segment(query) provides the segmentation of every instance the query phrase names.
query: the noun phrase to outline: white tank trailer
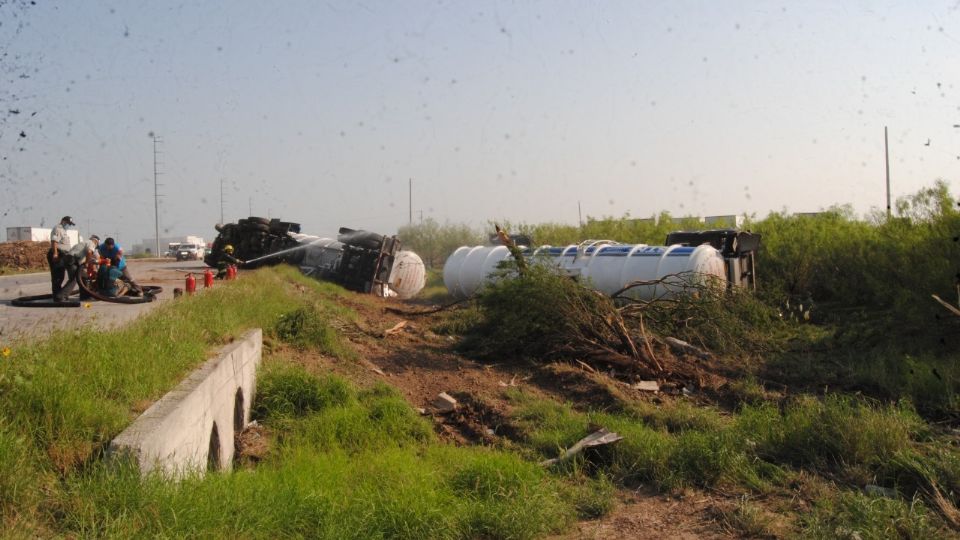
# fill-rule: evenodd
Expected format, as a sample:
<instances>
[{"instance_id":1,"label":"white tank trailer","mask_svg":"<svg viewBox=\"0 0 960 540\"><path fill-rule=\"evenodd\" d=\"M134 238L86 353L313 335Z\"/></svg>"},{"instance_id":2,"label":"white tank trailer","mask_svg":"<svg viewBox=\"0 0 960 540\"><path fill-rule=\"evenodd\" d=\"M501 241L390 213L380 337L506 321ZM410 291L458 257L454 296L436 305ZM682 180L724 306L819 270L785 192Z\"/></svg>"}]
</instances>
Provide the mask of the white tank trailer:
<instances>
[{"instance_id":1,"label":"white tank trailer","mask_svg":"<svg viewBox=\"0 0 960 540\"><path fill-rule=\"evenodd\" d=\"M295 233L288 233L301 247L289 250L292 252L301 251L302 255L296 258L296 263L304 274L318 278L343 283L360 276L364 279L369 279L366 272L354 272L355 267L363 263L357 264L348 258L351 246L357 245L372 250L379 249L380 243L384 237L363 231L350 231L351 235L340 234L339 240ZM425 284L425 267L420 256L411 251L401 250L396 252L391 261L368 261L367 265L374 264L377 268L384 262L391 264L389 272L374 271L375 279L362 284L362 289L380 296L397 296L401 298L411 298L421 291ZM359 251L360 256L366 255L365 251Z\"/></svg>"},{"instance_id":2,"label":"white tank trailer","mask_svg":"<svg viewBox=\"0 0 960 540\"><path fill-rule=\"evenodd\" d=\"M560 268L563 272L605 294L612 295L632 283L664 280L660 283L633 287L625 294L638 299L649 300L667 297L689 284L699 284L713 281L724 283L729 287L755 287L754 253L759 245L760 235L732 229L675 232L668 235L665 246L652 246L641 244L626 245L608 241L590 241L562 247L544 246L535 249L520 246L526 258L536 264L547 264ZM443 272L444 282L451 295L460 298L469 297L491 280L502 262L510 257L508 247L501 245L459 247L447 260Z\"/></svg>"},{"instance_id":3,"label":"white tank trailer","mask_svg":"<svg viewBox=\"0 0 960 540\"><path fill-rule=\"evenodd\" d=\"M204 259L209 266L218 266L223 257L226 246L233 246L235 258L245 261L242 266L250 269L283 262L298 266L302 272L315 278L335 282L350 290L386 296L414 297L425 285L425 269L422 261L416 253L400 250L401 244L397 236L386 236L367 231L341 227L336 239L300 234L300 223L251 216L233 223L215 225L218 235Z\"/></svg>"}]
</instances>

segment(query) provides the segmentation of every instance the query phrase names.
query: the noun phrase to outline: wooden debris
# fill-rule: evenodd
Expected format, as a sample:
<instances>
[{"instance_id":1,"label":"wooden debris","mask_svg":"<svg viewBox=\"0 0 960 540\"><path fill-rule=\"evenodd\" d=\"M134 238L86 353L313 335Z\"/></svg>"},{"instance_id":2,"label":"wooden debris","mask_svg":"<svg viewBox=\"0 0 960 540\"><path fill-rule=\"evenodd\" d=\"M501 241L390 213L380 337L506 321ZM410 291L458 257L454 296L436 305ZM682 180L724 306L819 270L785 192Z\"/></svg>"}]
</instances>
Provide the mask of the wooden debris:
<instances>
[{"instance_id":1,"label":"wooden debris","mask_svg":"<svg viewBox=\"0 0 960 540\"><path fill-rule=\"evenodd\" d=\"M935 300L947 309L953 314L960 317L960 309L955 307L943 300L937 295L933 293L932 298Z\"/></svg>"},{"instance_id":2,"label":"wooden debris","mask_svg":"<svg viewBox=\"0 0 960 540\"><path fill-rule=\"evenodd\" d=\"M403 331L403 330L407 325L407 320L402 320L392 327L384 332L384 337L397 334Z\"/></svg>"},{"instance_id":3,"label":"wooden debris","mask_svg":"<svg viewBox=\"0 0 960 540\"><path fill-rule=\"evenodd\" d=\"M581 367L588 371L592 373L597 373L597 372L593 367L578 359L576 360L575 360Z\"/></svg>"},{"instance_id":4,"label":"wooden debris","mask_svg":"<svg viewBox=\"0 0 960 540\"><path fill-rule=\"evenodd\" d=\"M614 432L609 431L605 428L602 428L597 431L585 437L564 452L564 454L557 458L552 458L541 462L540 465L546 467L558 463L566 461L588 448L610 444L623 439L623 437Z\"/></svg>"},{"instance_id":5,"label":"wooden debris","mask_svg":"<svg viewBox=\"0 0 960 540\"><path fill-rule=\"evenodd\" d=\"M671 348L679 352L696 356L705 359L710 358L710 353L685 341L672 337L667 337L663 339Z\"/></svg>"}]
</instances>

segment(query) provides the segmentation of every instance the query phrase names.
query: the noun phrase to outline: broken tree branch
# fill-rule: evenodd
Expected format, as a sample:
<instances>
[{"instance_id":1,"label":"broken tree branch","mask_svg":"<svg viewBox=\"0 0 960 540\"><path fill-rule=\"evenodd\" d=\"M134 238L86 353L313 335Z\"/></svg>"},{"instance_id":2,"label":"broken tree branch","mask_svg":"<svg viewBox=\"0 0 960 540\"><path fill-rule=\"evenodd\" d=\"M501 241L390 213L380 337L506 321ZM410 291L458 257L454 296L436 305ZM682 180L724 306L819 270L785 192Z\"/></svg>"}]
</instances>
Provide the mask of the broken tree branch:
<instances>
[{"instance_id":1,"label":"broken tree branch","mask_svg":"<svg viewBox=\"0 0 960 540\"><path fill-rule=\"evenodd\" d=\"M943 300L937 295L933 293L932 298L935 300L947 309L953 314L960 317L960 309L955 307Z\"/></svg>"}]
</instances>

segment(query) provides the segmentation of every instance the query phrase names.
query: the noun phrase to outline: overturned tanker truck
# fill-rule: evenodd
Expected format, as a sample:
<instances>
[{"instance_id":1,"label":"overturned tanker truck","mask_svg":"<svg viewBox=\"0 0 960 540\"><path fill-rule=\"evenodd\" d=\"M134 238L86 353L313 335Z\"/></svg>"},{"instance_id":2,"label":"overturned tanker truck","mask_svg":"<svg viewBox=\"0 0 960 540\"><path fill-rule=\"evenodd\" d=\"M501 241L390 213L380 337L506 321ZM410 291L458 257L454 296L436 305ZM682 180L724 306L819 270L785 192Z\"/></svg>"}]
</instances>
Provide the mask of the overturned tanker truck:
<instances>
[{"instance_id":1,"label":"overturned tanker truck","mask_svg":"<svg viewBox=\"0 0 960 540\"><path fill-rule=\"evenodd\" d=\"M233 223L215 225L218 235L204 261L207 265L215 267L224 259L224 249L228 244L234 247L233 256L244 262L243 269L283 263L298 266L303 273L315 278L340 284L350 290L384 296L414 297L425 285L425 270L422 260L415 252L401 250L400 240L395 236L386 236L366 231L341 228L336 239L300 234L300 224L276 219L250 217Z\"/></svg>"},{"instance_id":2,"label":"overturned tanker truck","mask_svg":"<svg viewBox=\"0 0 960 540\"><path fill-rule=\"evenodd\" d=\"M624 294L637 299L650 300L668 297L689 286L708 282L725 283L727 287L755 288L755 254L760 242L760 234L730 229L700 231L678 231L668 235L664 246L651 246L643 244L622 244L608 240L586 241L576 245L531 247L518 246L526 258L535 263L555 266L566 274L607 295L618 293L631 284L641 283L628 289ZM505 245L459 247L446 261L443 271L444 282L450 294L460 298L470 297L486 283L495 278L500 264L511 256Z\"/></svg>"}]
</instances>

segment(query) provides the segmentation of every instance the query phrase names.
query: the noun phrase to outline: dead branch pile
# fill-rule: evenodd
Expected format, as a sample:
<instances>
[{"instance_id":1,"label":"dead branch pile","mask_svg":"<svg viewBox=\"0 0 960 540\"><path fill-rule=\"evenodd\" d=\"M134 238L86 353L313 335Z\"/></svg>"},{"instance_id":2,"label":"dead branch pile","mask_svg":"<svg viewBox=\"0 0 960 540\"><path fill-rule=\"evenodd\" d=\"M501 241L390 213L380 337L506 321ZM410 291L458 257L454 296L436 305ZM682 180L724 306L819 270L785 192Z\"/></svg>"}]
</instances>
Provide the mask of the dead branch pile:
<instances>
[{"instance_id":1,"label":"dead branch pile","mask_svg":"<svg viewBox=\"0 0 960 540\"><path fill-rule=\"evenodd\" d=\"M684 386L703 387L704 368L714 356L709 352L740 352L765 343L758 335L756 324L770 321L774 317L758 303L684 276L673 275L654 281L632 283L612 297L608 297L540 265L532 265L511 279L502 279L486 288L477 298L482 321L465 343L466 347L490 358L523 357L534 360L567 361L633 375L637 378L676 382ZM651 300L641 300L640 291L663 291Z\"/></svg>"}]
</instances>

